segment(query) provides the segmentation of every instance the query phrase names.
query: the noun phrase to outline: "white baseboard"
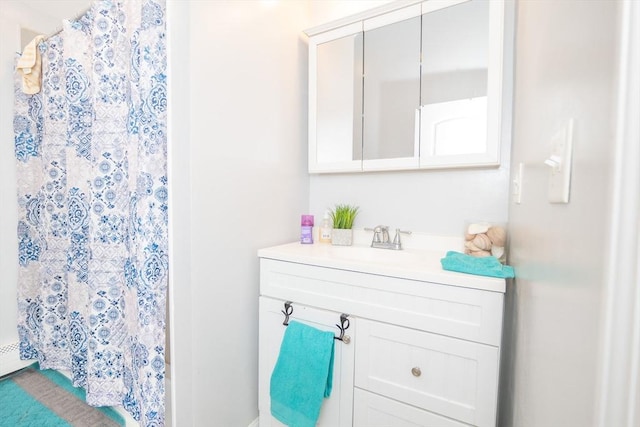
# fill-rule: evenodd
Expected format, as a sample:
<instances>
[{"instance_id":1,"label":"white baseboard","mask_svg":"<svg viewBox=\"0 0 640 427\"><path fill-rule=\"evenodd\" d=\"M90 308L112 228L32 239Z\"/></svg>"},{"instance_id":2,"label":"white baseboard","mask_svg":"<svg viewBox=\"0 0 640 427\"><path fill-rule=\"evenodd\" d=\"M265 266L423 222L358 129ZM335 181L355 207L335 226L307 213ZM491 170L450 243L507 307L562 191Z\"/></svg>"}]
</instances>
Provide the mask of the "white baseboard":
<instances>
[{"instance_id":1,"label":"white baseboard","mask_svg":"<svg viewBox=\"0 0 640 427\"><path fill-rule=\"evenodd\" d=\"M33 360L20 360L19 353L19 343L15 342L7 345L0 346L0 377L16 371L33 363Z\"/></svg>"},{"instance_id":2,"label":"white baseboard","mask_svg":"<svg viewBox=\"0 0 640 427\"><path fill-rule=\"evenodd\" d=\"M259 417L257 418L250 423L248 427L259 427Z\"/></svg>"}]
</instances>

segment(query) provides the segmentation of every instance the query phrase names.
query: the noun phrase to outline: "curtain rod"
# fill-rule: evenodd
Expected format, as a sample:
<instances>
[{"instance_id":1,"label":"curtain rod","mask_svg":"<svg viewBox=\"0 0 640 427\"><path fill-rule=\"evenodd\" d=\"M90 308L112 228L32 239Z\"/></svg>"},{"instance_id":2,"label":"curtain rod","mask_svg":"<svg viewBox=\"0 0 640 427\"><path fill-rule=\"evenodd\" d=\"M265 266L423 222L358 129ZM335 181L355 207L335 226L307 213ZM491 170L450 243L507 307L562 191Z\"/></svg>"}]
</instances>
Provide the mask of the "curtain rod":
<instances>
[{"instance_id":1,"label":"curtain rod","mask_svg":"<svg viewBox=\"0 0 640 427\"><path fill-rule=\"evenodd\" d=\"M90 6L86 8L77 13L73 18L69 19L70 23L72 20L73 22L77 21L86 14L90 11L92 6ZM58 34L63 31L64 25L65 24L61 24L56 30L56 31L46 37L48 39Z\"/></svg>"}]
</instances>

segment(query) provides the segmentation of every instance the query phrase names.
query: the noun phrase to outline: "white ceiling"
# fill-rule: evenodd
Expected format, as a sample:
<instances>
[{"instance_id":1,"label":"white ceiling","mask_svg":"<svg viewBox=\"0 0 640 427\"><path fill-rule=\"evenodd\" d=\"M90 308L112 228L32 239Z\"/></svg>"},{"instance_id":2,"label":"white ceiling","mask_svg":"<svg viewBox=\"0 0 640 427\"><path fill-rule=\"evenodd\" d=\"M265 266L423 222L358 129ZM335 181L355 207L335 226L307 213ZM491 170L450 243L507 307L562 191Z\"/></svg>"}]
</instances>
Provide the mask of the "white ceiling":
<instances>
[{"instance_id":1,"label":"white ceiling","mask_svg":"<svg viewBox=\"0 0 640 427\"><path fill-rule=\"evenodd\" d=\"M92 2L91 0L21 0L21 3L59 20L66 19L72 20L73 19L80 15L90 7Z\"/></svg>"}]
</instances>

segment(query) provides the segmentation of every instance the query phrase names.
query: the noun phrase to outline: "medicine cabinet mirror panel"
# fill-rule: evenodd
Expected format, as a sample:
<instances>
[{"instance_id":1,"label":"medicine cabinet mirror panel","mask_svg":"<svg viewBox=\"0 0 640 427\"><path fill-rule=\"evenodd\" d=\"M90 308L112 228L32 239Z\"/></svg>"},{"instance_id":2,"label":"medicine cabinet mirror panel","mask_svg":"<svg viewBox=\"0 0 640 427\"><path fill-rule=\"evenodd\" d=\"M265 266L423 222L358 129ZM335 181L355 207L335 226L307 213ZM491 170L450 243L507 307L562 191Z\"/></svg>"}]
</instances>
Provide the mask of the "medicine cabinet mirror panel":
<instances>
[{"instance_id":1,"label":"medicine cabinet mirror panel","mask_svg":"<svg viewBox=\"0 0 640 427\"><path fill-rule=\"evenodd\" d=\"M362 25L359 23L329 32L311 40L309 61L310 73L310 93L309 114L310 118L309 129L309 162L310 172L337 171L361 171L362 151L362 110L363 40Z\"/></svg>"},{"instance_id":2,"label":"medicine cabinet mirror panel","mask_svg":"<svg viewBox=\"0 0 640 427\"><path fill-rule=\"evenodd\" d=\"M494 127L489 135L490 123L494 126L500 125L500 118L489 114L489 103L500 103L500 88L493 86L494 93L489 93L490 72L500 74L500 63L490 67L490 2L474 0L422 14L422 53L423 57L421 81L421 123L420 128L421 166L492 164L497 164L499 154L498 143L500 136Z\"/></svg>"},{"instance_id":3,"label":"medicine cabinet mirror panel","mask_svg":"<svg viewBox=\"0 0 640 427\"><path fill-rule=\"evenodd\" d=\"M390 6L383 13L378 9L361 19L333 30L310 31L309 172L336 172L435 168L497 166L499 162L502 105L504 0L431 0L398 9Z\"/></svg>"},{"instance_id":4,"label":"medicine cabinet mirror panel","mask_svg":"<svg viewBox=\"0 0 640 427\"><path fill-rule=\"evenodd\" d=\"M373 170L400 167L417 167L419 156L419 139L416 134L417 114L420 104L420 64L421 4L399 10L364 22L364 45L363 142L363 170Z\"/></svg>"}]
</instances>

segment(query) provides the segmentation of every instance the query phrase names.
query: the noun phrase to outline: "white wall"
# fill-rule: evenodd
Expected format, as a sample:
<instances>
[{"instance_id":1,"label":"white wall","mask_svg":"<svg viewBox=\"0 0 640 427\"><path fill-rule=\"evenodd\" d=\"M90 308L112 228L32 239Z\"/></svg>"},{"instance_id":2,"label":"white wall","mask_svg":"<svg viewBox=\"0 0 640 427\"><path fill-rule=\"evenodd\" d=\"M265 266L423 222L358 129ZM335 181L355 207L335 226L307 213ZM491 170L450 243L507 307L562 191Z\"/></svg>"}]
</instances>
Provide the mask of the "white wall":
<instances>
[{"instance_id":1,"label":"white wall","mask_svg":"<svg viewBox=\"0 0 640 427\"><path fill-rule=\"evenodd\" d=\"M640 271L637 266L640 255L640 133L640 36L640 2L623 2L620 23L621 33L619 46L621 59L619 67L615 155L610 230L609 272L606 282L606 313L600 399L597 426L640 426Z\"/></svg>"},{"instance_id":2,"label":"white wall","mask_svg":"<svg viewBox=\"0 0 640 427\"><path fill-rule=\"evenodd\" d=\"M360 12L378 7L390 2L394 0L307 0L309 7L309 18L308 25L304 29L310 28L352 15L356 14Z\"/></svg>"},{"instance_id":3,"label":"white wall","mask_svg":"<svg viewBox=\"0 0 640 427\"><path fill-rule=\"evenodd\" d=\"M511 263L515 266L517 279L508 289L506 333L511 350L504 355L501 426L547 426L580 427L594 425L598 390L598 371L603 317L608 235L611 205L612 151L615 145L615 97L617 14L620 1L519 1L517 18L515 108L512 170L521 162L525 163L522 204L510 203ZM541 163L550 155L550 137L570 118L574 118L574 153L570 204L550 204L547 200L548 168Z\"/></svg>"},{"instance_id":4,"label":"white wall","mask_svg":"<svg viewBox=\"0 0 640 427\"><path fill-rule=\"evenodd\" d=\"M168 167L169 189L169 259L170 271L168 297L169 325L171 372L171 426L192 426L194 417L192 401L194 381L192 359L193 338L202 331L192 326L191 303L192 290L191 281L191 182L190 163L191 159L190 116L191 103L189 67L184 65L190 62L191 49L189 37L190 11L181 1L168 0L167 7L168 98Z\"/></svg>"},{"instance_id":5,"label":"white wall","mask_svg":"<svg viewBox=\"0 0 640 427\"><path fill-rule=\"evenodd\" d=\"M374 227L380 224L402 229L429 233L434 235L463 236L465 223L480 220L502 223L507 221L507 209L509 177L508 148L502 154L502 165L497 169L488 169L473 171L433 171L326 175L312 175L310 181L310 212L320 219L325 210L339 203L350 203L360 207L360 211L355 223L356 228Z\"/></svg>"},{"instance_id":6,"label":"white wall","mask_svg":"<svg viewBox=\"0 0 640 427\"><path fill-rule=\"evenodd\" d=\"M257 416L257 348L259 276L257 252L259 248L299 239L300 215L307 210L308 178L306 171L306 45L301 32L307 20L307 2L214 1L208 2L173 2L173 11L182 11L187 22L169 24L178 32L188 31L189 51L171 59L174 81L191 95L187 105L176 105L189 111L172 117L172 121L188 120L189 135L171 132L173 194L188 206L173 206L174 249L189 248L189 257L174 252L173 269L182 272L173 276L174 351L172 361L178 393L183 386L190 395L190 403L179 393L175 409L178 426L248 426ZM184 233L190 234L190 242L185 241Z\"/></svg>"}]
</instances>

